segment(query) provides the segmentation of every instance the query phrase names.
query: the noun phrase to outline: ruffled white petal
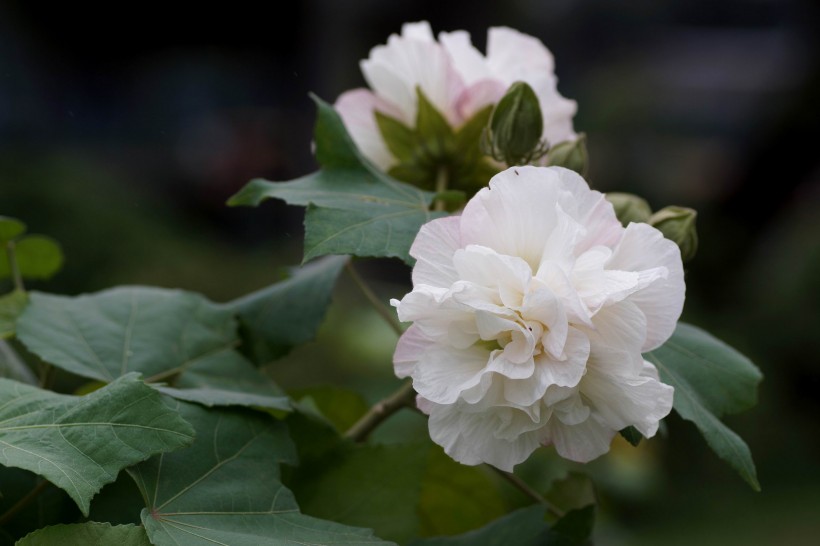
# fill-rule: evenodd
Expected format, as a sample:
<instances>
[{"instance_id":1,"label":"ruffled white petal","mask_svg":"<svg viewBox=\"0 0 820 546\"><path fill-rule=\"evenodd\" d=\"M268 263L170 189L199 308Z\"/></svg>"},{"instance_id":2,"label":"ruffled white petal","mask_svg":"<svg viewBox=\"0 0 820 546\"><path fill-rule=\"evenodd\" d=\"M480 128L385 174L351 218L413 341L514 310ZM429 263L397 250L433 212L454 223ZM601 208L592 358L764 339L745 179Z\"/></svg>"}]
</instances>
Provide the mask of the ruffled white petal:
<instances>
[{"instance_id":1,"label":"ruffled white petal","mask_svg":"<svg viewBox=\"0 0 820 546\"><path fill-rule=\"evenodd\" d=\"M620 430L632 425L646 437L652 437L657 432L659 421L668 415L672 407L674 388L648 376L626 376L605 373L598 366L589 370L583 381L582 390L595 408L594 412L614 430Z\"/></svg>"},{"instance_id":2,"label":"ruffled white petal","mask_svg":"<svg viewBox=\"0 0 820 546\"><path fill-rule=\"evenodd\" d=\"M421 331L417 326L413 325L402 334L399 340L393 357L394 369L397 377L402 378L408 377L412 374L416 364L421 357L435 342L425 335Z\"/></svg>"},{"instance_id":3,"label":"ruffled white petal","mask_svg":"<svg viewBox=\"0 0 820 546\"><path fill-rule=\"evenodd\" d=\"M550 421L549 434L549 442L553 444L558 454L567 459L581 463L587 463L608 452L612 440L617 432L598 419L597 415L591 414L587 419L577 424L569 425L557 419Z\"/></svg>"},{"instance_id":4,"label":"ruffled white petal","mask_svg":"<svg viewBox=\"0 0 820 546\"><path fill-rule=\"evenodd\" d=\"M413 380L414 389L423 397L438 404L451 404L457 401L462 392L478 384L488 360L487 353L479 348L458 349L436 345L426 350L417 362L414 369Z\"/></svg>"},{"instance_id":5,"label":"ruffled white petal","mask_svg":"<svg viewBox=\"0 0 820 546\"><path fill-rule=\"evenodd\" d=\"M458 462L468 465L487 463L506 471L512 471L514 466L524 461L541 444L538 431L531 431L515 435L503 434L505 428L520 430L519 421L529 421L529 417L525 414L509 408L505 411L492 414L465 411L461 406L453 405L446 406L432 405L428 422L431 438L444 448L445 452Z\"/></svg>"},{"instance_id":6,"label":"ruffled white petal","mask_svg":"<svg viewBox=\"0 0 820 546\"><path fill-rule=\"evenodd\" d=\"M487 62L492 73L510 82L523 79L532 74L551 74L554 70L554 62L552 54L538 39L507 27L493 27L488 30L487 57Z\"/></svg>"},{"instance_id":7,"label":"ruffled white petal","mask_svg":"<svg viewBox=\"0 0 820 546\"><path fill-rule=\"evenodd\" d=\"M632 425L649 438L671 409L673 389L658 380L657 370L643 359L642 351L668 337L680 312L684 289L678 249L652 228L632 225L626 230L616 220L611 206L574 174L559 168L518 167L499 174L467 204L461 216L432 224L423 229L412 249L417 261L413 291L395 304L401 320L414 320L414 325L400 340L394 361L398 375L411 376L420 395L419 406L430 415L430 436L454 458L466 464L485 462L507 469L522 461L540 444L552 444L561 456L584 463L606 452L616 431Z\"/></svg>"},{"instance_id":8,"label":"ruffled white petal","mask_svg":"<svg viewBox=\"0 0 820 546\"><path fill-rule=\"evenodd\" d=\"M459 228L460 220L456 215L431 221L422 226L410 249L410 255L416 259L416 264L412 273L412 278L414 285L425 284L442 288L449 287L459 279L453 264L453 257L455 253L461 246L461 240Z\"/></svg>"},{"instance_id":9,"label":"ruffled white petal","mask_svg":"<svg viewBox=\"0 0 820 546\"><path fill-rule=\"evenodd\" d=\"M467 86L471 86L478 81L492 76L484 56L472 45L469 33L465 31L449 32L443 32L439 34L439 41L451 59L454 67Z\"/></svg>"},{"instance_id":10,"label":"ruffled white petal","mask_svg":"<svg viewBox=\"0 0 820 546\"><path fill-rule=\"evenodd\" d=\"M501 254L519 257L528 263L533 271L537 271L549 236L558 221L554 208L544 207L544 203L556 203L560 190L559 182L554 172L547 170L541 171L536 167L515 167L499 173L492 178L488 187L478 192L465 207L461 222L462 241L466 244L475 244L489 247Z\"/></svg>"},{"instance_id":11,"label":"ruffled white petal","mask_svg":"<svg viewBox=\"0 0 820 546\"><path fill-rule=\"evenodd\" d=\"M414 127L418 103L415 89L420 88L430 102L454 125L460 122L452 106L464 87L463 83L453 68L450 59L440 45L433 40L428 23L406 24L401 36L391 34L386 45L376 47L371 50L369 58L361 62L361 70L370 88L379 96L396 106L402 115L401 121Z\"/></svg>"},{"instance_id":12,"label":"ruffled white petal","mask_svg":"<svg viewBox=\"0 0 820 546\"><path fill-rule=\"evenodd\" d=\"M647 271L660 267L666 268L666 276L658 278L639 291L629 296L629 301L637 305L646 317L647 327L647 336L641 351L645 352L652 350L664 343L672 334L682 311L685 295L685 288L682 263L679 249L675 243L664 238L658 230L646 224L631 223L627 227L607 264L607 268L630 271Z\"/></svg>"}]
</instances>

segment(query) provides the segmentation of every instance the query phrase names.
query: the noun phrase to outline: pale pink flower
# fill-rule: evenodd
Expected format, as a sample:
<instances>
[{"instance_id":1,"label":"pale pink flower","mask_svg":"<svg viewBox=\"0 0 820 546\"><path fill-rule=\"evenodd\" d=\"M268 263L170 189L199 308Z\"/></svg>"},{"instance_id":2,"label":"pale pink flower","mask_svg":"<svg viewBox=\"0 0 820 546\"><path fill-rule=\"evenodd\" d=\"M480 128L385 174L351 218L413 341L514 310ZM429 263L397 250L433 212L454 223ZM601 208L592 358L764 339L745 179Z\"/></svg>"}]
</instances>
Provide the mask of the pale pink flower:
<instances>
[{"instance_id":1,"label":"pale pink flower","mask_svg":"<svg viewBox=\"0 0 820 546\"><path fill-rule=\"evenodd\" d=\"M657 370L641 356L668 340L682 311L685 289L679 248L647 224L631 224L623 229L604 195L591 189L577 173L558 167L517 167L501 172L467 204L461 215L434 220L422 227L409 253L417 260L413 273L413 290L400 301L392 300L401 320L414 322L399 341L393 360L398 377L412 377L420 408L429 415L430 436L453 458L465 464L489 463L506 471L523 461L540 445L553 445L561 457L585 463L607 452L616 432L632 425L646 437L653 436L672 406L673 388L659 381Z\"/></svg>"},{"instance_id":2,"label":"pale pink flower","mask_svg":"<svg viewBox=\"0 0 820 546\"><path fill-rule=\"evenodd\" d=\"M387 44L372 48L369 57L361 62L361 69L370 89L360 88L345 92L336 101L335 106L354 141L367 158L384 170L396 163L380 134L374 115L375 110L397 119L410 127L414 127L417 108L417 86L455 129L484 107L498 102L513 82L522 81L528 83L538 96L544 120L543 136L551 144L575 139L571 120L576 111L576 103L558 94L552 54L538 39L503 26L489 29L486 56L473 47L466 31L442 32L436 42L428 22L404 24L401 35L390 35Z\"/></svg>"}]
</instances>

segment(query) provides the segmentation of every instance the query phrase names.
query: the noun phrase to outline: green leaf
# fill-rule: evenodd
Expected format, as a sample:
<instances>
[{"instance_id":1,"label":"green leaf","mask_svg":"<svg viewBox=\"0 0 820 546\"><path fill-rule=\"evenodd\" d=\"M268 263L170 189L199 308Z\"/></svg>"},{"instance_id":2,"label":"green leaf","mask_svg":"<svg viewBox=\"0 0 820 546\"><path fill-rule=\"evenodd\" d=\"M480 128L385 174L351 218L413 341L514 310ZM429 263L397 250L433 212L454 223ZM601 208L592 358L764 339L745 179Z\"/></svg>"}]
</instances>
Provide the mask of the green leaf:
<instances>
[{"instance_id":1,"label":"green leaf","mask_svg":"<svg viewBox=\"0 0 820 546\"><path fill-rule=\"evenodd\" d=\"M1 297L0 298L0 340L9 338L13 336L15 331L15 324L17 317L21 314L27 303L28 299L26 293L22 291L16 290Z\"/></svg>"},{"instance_id":2,"label":"green leaf","mask_svg":"<svg viewBox=\"0 0 820 546\"><path fill-rule=\"evenodd\" d=\"M387 539L403 542L418 534L419 522L416 508L419 497L420 483L425 469L429 444L365 445L344 442L321 458L302 462L295 471L291 483L295 494L304 512L317 517L351 525L372 527L378 535Z\"/></svg>"},{"instance_id":3,"label":"green leaf","mask_svg":"<svg viewBox=\"0 0 820 546\"><path fill-rule=\"evenodd\" d=\"M545 508L540 505L536 505L517 510L479 529L453 537L435 537L412 542L411 546L511 546L537 546L539 536L549 528L544 520Z\"/></svg>"},{"instance_id":4,"label":"green leaf","mask_svg":"<svg viewBox=\"0 0 820 546\"><path fill-rule=\"evenodd\" d=\"M453 130L445 118L426 97L420 87L416 88L418 107L416 121L416 132L426 156L435 158L448 157L454 154L455 148L455 142Z\"/></svg>"},{"instance_id":5,"label":"green leaf","mask_svg":"<svg viewBox=\"0 0 820 546\"><path fill-rule=\"evenodd\" d=\"M22 222L14 218L4 216L0 216L0 243L7 241L13 240L26 231L26 225Z\"/></svg>"},{"instance_id":6,"label":"green leaf","mask_svg":"<svg viewBox=\"0 0 820 546\"><path fill-rule=\"evenodd\" d=\"M151 546L144 529L133 525L119 525L113 526L108 523L86 522L86 523L50 526L33 532L17 542L17 546L53 546L57 544L64 546Z\"/></svg>"},{"instance_id":7,"label":"green leaf","mask_svg":"<svg viewBox=\"0 0 820 546\"><path fill-rule=\"evenodd\" d=\"M619 431L620 435L630 443L633 447L637 447L640 443L644 436L633 426L629 426Z\"/></svg>"},{"instance_id":8,"label":"green leaf","mask_svg":"<svg viewBox=\"0 0 820 546\"><path fill-rule=\"evenodd\" d=\"M152 544L159 546L187 546L211 544L222 544L234 546L270 546L306 544L320 545L331 544L384 544L368 530L353 528L309 517L300 513L291 492L281 484L278 462L295 462L295 452L285 425L262 414L224 410L206 410L197 406L179 403L179 411L196 428L196 439L191 448L151 459L129 470L146 500L147 507L142 511L142 520Z\"/></svg>"},{"instance_id":9,"label":"green leaf","mask_svg":"<svg viewBox=\"0 0 820 546\"><path fill-rule=\"evenodd\" d=\"M256 364L268 363L288 353L292 347L313 339L325 315L337 277L347 261L347 257L328 257L296 270L290 278L225 304L239 317L241 324L240 332L244 340L243 349Z\"/></svg>"},{"instance_id":10,"label":"green leaf","mask_svg":"<svg viewBox=\"0 0 820 546\"><path fill-rule=\"evenodd\" d=\"M193 431L188 423L164 404L159 393L147 386L132 373L85 397L62 395L6 379L0 380L0 464L29 470L41 475L68 493L86 515L92 498L104 484L114 481L119 471L154 454L173 450L191 443Z\"/></svg>"},{"instance_id":11,"label":"green leaf","mask_svg":"<svg viewBox=\"0 0 820 546\"><path fill-rule=\"evenodd\" d=\"M76 374L93 379L110 381L130 371L139 371L150 381L169 381L174 383L164 391L168 394L207 405L248 405L287 410L290 404L284 393L236 350L238 343L237 322L230 309L210 302L199 295L182 291L143 287L121 287L93 294L70 297L31 292L29 305L17 321L17 337L28 349L45 361Z\"/></svg>"},{"instance_id":12,"label":"green leaf","mask_svg":"<svg viewBox=\"0 0 820 546\"><path fill-rule=\"evenodd\" d=\"M570 472L566 477L559 479L552 483L549 490L545 496L553 505L566 512L573 510L580 509L597 503L594 487L591 479L587 475L576 472Z\"/></svg>"},{"instance_id":13,"label":"green leaf","mask_svg":"<svg viewBox=\"0 0 820 546\"><path fill-rule=\"evenodd\" d=\"M413 162L416 156L419 152L419 144L416 132L405 125L400 121L377 111L375 114L377 125L384 140L390 152L401 162Z\"/></svg>"},{"instance_id":14,"label":"green leaf","mask_svg":"<svg viewBox=\"0 0 820 546\"><path fill-rule=\"evenodd\" d=\"M551 526L545 522L545 507L541 505L533 505L510 513L481 528L457 536L447 537L437 537L414 541L410 546L510 546L583 546L588 545L594 522L594 507L591 506L569 512Z\"/></svg>"},{"instance_id":15,"label":"green leaf","mask_svg":"<svg viewBox=\"0 0 820 546\"><path fill-rule=\"evenodd\" d=\"M456 153L461 154L469 154L475 156L481 156L483 155L480 149L480 143L483 131L487 127L493 111L493 105L489 105L478 112L460 128L455 135L456 149Z\"/></svg>"},{"instance_id":16,"label":"green leaf","mask_svg":"<svg viewBox=\"0 0 820 546\"><path fill-rule=\"evenodd\" d=\"M408 251L421 225L442 214L428 211L434 194L394 180L373 166L361 156L347 133L339 116L330 105L316 98L318 114L315 136L318 160L322 168L317 172L290 182L275 183L259 179L253 180L229 200L228 205L257 205L269 198L281 199L293 205L310 206L305 216L305 261L324 254L351 254L359 256L396 257L412 264Z\"/></svg>"},{"instance_id":17,"label":"green leaf","mask_svg":"<svg viewBox=\"0 0 820 546\"><path fill-rule=\"evenodd\" d=\"M11 379L33 385L38 383L38 379L31 370L8 342L0 339L0 377Z\"/></svg>"},{"instance_id":18,"label":"green leaf","mask_svg":"<svg viewBox=\"0 0 820 546\"><path fill-rule=\"evenodd\" d=\"M312 403L312 407L340 433L345 432L363 416L369 409L369 404L359 393L333 386L323 386L301 389L290 392L292 398L297 399L304 404L308 399Z\"/></svg>"},{"instance_id":19,"label":"green leaf","mask_svg":"<svg viewBox=\"0 0 820 546\"><path fill-rule=\"evenodd\" d=\"M419 90L419 111L416 127L412 129L382 114L376 114L382 136L393 154L400 161L388 170L391 177L427 189L433 189L440 170L446 172L448 188L472 194L477 189L487 185L490 178L499 171L492 165L482 152L480 145L482 134L488 123L493 110L493 105L485 107L467 121L454 133L442 116Z\"/></svg>"},{"instance_id":20,"label":"green leaf","mask_svg":"<svg viewBox=\"0 0 820 546\"><path fill-rule=\"evenodd\" d=\"M594 527L595 506L586 506L586 507L573 510L568 512L549 529L542 532L542 534L536 541L537 546L579 546L591 544L590 538Z\"/></svg>"},{"instance_id":21,"label":"green leaf","mask_svg":"<svg viewBox=\"0 0 820 546\"><path fill-rule=\"evenodd\" d=\"M696 425L712 449L723 459L730 464L753 489L760 490L753 461L748 447L742 439L718 419L724 414L741 412L753 406L757 403L757 387L763 376L750 360L729 346L699 328L683 323L679 323L672 337L661 347L644 356L658 368L661 380L675 388L674 408L683 418L692 422Z\"/></svg>"},{"instance_id":22,"label":"green leaf","mask_svg":"<svg viewBox=\"0 0 820 546\"><path fill-rule=\"evenodd\" d=\"M486 468L459 464L445 454L439 446L434 446L430 451L420 493L419 514L421 521L421 533L426 536L459 534L480 527L502 516L507 512L507 508Z\"/></svg>"},{"instance_id":23,"label":"green leaf","mask_svg":"<svg viewBox=\"0 0 820 546\"><path fill-rule=\"evenodd\" d=\"M63 254L58 242L48 237L40 235L29 235L8 244L13 246L14 255L21 275L25 278L43 280L50 279L63 265ZM5 255L0 260L0 279L11 276L9 261Z\"/></svg>"}]
</instances>

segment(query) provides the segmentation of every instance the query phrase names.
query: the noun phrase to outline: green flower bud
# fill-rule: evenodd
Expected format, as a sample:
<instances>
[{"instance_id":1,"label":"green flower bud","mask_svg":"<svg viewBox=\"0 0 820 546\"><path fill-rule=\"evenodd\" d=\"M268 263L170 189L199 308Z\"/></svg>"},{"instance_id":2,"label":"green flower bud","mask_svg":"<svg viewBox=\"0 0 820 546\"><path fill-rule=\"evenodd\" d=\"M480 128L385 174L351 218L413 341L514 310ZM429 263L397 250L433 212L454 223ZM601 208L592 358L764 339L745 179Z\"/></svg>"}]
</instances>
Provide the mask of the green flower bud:
<instances>
[{"instance_id":1,"label":"green flower bud","mask_svg":"<svg viewBox=\"0 0 820 546\"><path fill-rule=\"evenodd\" d=\"M651 208L645 199L633 194L616 192L610 192L605 194L606 199L613 205L616 216L625 228L630 222L641 223L646 223L652 214Z\"/></svg>"},{"instance_id":2,"label":"green flower bud","mask_svg":"<svg viewBox=\"0 0 820 546\"><path fill-rule=\"evenodd\" d=\"M588 169L588 153L586 145L586 134L580 133L575 141L566 141L558 144L550 148L547 157L547 164L551 166L561 166L572 170L585 177Z\"/></svg>"},{"instance_id":3,"label":"green flower bud","mask_svg":"<svg viewBox=\"0 0 820 546\"><path fill-rule=\"evenodd\" d=\"M690 208L674 206L668 206L654 213L649 219L649 224L661 231L666 238L671 240L679 246L681 252L682 260L686 262L692 259L696 253L698 245L698 240L696 228L696 211Z\"/></svg>"},{"instance_id":4,"label":"green flower bud","mask_svg":"<svg viewBox=\"0 0 820 546\"><path fill-rule=\"evenodd\" d=\"M526 164L545 153L541 140L543 125L543 119L538 99L531 87L523 82L515 82L496 106L490 120L488 134L485 134L485 152L510 166Z\"/></svg>"}]
</instances>

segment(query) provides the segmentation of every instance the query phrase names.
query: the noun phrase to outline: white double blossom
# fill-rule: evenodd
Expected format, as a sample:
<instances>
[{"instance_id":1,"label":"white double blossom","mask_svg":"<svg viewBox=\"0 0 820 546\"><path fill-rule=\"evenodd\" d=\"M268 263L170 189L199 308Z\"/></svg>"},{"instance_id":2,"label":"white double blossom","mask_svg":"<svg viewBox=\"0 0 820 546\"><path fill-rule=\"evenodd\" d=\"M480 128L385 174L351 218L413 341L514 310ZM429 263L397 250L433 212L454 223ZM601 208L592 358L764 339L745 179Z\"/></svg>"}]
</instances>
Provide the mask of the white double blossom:
<instances>
[{"instance_id":1,"label":"white double blossom","mask_svg":"<svg viewBox=\"0 0 820 546\"><path fill-rule=\"evenodd\" d=\"M672 406L673 388L659 381L657 370L641 356L670 338L683 307L685 287L679 248L650 225L633 223L624 229L602 194L591 189L577 173L558 167L515 167L500 173L467 204L462 214L432 221L422 227L409 253L418 261L413 270L413 290L400 301L392 300L401 320L414 322L399 341L393 360L398 377L412 377L420 409L429 415L430 436L453 458L465 464L489 463L506 471L525 460L540 445L553 445L562 457L584 463L606 453L616 432L632 425L646 437L652 437Z\"/></svg>"},{"instance_id":2,"label":"white double blossom","mask_svg":"<svg viewBox=\"0 0 820 546\"><path fill-rule=\"evenodd\" d=\"M499 101L513 82L522 81L530 85L538 97L544 120L543 137L553 144L574 139L572 120L577 108L576 103L561 96L556 89L557 82L552 53L537 39L506 27L489 28L486 57L474 47L466 31L441 32L437 43L428 22L404 24L401 35L390 35L387 44L373 48L368 59L361 61L361 69L370 89L355 89L341 94L335 105L352 138L364 155L385 171L396 162L387 147L379 131L374 114L376 110L414 128L417 109L417 86L453 127L457 128L484 107Z\"/></svg>"}]
</instances>

